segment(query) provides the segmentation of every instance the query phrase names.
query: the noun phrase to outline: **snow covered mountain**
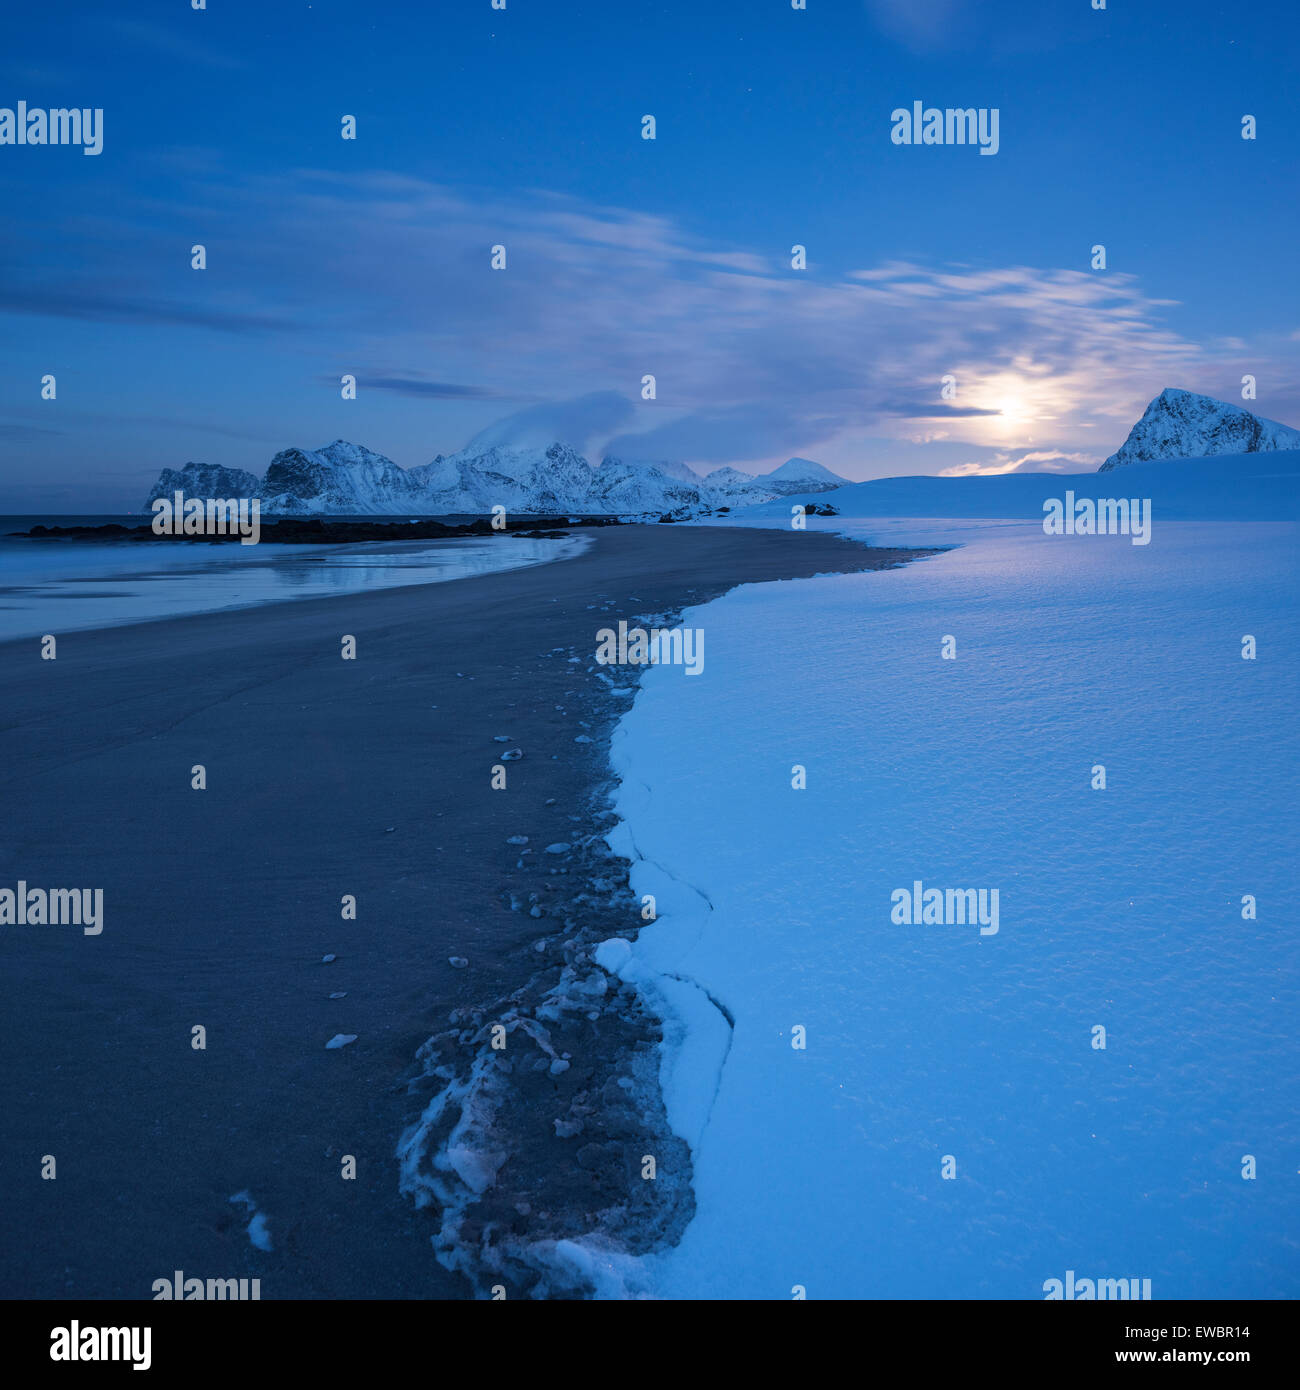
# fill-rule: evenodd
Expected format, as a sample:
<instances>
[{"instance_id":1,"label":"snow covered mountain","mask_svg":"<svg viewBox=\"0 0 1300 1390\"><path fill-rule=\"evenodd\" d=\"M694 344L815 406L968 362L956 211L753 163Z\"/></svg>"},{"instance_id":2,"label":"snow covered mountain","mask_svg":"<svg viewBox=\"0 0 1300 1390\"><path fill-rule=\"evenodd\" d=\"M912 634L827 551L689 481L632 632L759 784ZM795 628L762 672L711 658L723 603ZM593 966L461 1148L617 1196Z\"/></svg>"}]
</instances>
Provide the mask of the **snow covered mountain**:
<instances>
[{"instance_id":1,"label":"snow covered mountain","mask_svg":"<svg viewBox=\"0 0 1300 1390\"><path fill-rule=\"evenodd\" d=\"M338 440L318 450L287 449L276 455L262 481L246 471L189 463L184 471L165 470L148 500L180 490L193 497L261 497L263 511L272 514L482 514L499 505L516 514L582 513L690 516L722 507L743 507L792 494L827 491L847 481L809 460L792 459L769 475L758 477L727 467L702 477L686 465L606 457L596 468L569 446L557 442L544 449L478 445L407 470L365 447Z\"/></svg>"},{"instance_id":2,"label":"snow covered mountain","mask_svg":"<svg viewBox=\"0 0 1300 1390\"><path fill-rule=\"evenodd\" d=\"M234 498L258 496L262 481L255 475L243 470L190 461L181 470L163 469L143 508L147 512L154 501L162 497L170 501L178 490L188 497L215 498Z\"/></svg>"},{"instance_id":3,"label":"snow covered mountain","mask_svg":"<svg viewBox=\"0 0 1300 1390\"><path fill-rule=\"evenodd\" d=\"M319 451L305 451L294 447L276 454L260 487L264 511L283 514L320 513L367 514L405 510L415 498L420 488L408 473L385 456L338 439Z\"/></svg>"},{"instance_id":4,"label":"snow covered mountain","mask_svg":"<svg viewBox=\"0 0 1300 1390\"><path fill-rule=\"evenodd\" d=\"M1121 466L1158 459L1202 457L1223 454L1237 454L1300 448L1300 430L1255 416L1237 406L1176 388L1167 388L1152 400L1120 449L1102 464L1098 471L1108 471Z\"/></svg>"},{"instance_id":5,"label":"snow covered mountain","mask_svg":"<svg viewBox=\"0 0 1300 1390\"><path fill-rule=\"evenodd\" d=\"M763 477L764 484L778 489L784 494L826 490L844 485L847 481L816 462L799 457L794 457Z\"/></svg>"}]
</instances>

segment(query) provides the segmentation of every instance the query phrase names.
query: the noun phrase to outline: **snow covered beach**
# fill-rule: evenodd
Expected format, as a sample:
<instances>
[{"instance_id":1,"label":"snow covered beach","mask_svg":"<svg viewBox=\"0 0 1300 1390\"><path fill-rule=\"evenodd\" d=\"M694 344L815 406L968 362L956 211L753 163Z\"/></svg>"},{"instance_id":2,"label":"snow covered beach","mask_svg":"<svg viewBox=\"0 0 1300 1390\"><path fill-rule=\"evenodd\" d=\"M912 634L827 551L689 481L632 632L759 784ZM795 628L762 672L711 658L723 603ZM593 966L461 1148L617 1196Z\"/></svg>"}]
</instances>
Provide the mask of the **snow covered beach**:
<instances>
[{"instance_id":1,"label":"snow covered beach","mask_svg":"<svg viewBox=\"0 0 1300 1390\"><path fill-rule=\"evenodd\" d=\"M697 1212L678 1247L640 1262L590 1256L604 1292L683 1297L1043 1297L1064 1276L1151 1279L1154 1298L1295 1297L1297 1046L1295 698L1300 687L1296 544L1298 454L1135 465L1099 475L889 480L837 492L842 516L809 524L893 544L960 547L894 571L743 588L685 617L708 633L709 667L697 681L668 666L649 671L612 744L621 822L610 843L633 861L632 888L655 897L659 919L602 958L639 987L668 1020L661 1074L672 1124L693 1147ZM1041 503L1064 489L1153 499L1153 537L1044 535ZM1000 929L896 921L893 895L915 885L1000 890ZM766 523L788 526L788 506L772 504Z\"/></svg>"}]
</instances>

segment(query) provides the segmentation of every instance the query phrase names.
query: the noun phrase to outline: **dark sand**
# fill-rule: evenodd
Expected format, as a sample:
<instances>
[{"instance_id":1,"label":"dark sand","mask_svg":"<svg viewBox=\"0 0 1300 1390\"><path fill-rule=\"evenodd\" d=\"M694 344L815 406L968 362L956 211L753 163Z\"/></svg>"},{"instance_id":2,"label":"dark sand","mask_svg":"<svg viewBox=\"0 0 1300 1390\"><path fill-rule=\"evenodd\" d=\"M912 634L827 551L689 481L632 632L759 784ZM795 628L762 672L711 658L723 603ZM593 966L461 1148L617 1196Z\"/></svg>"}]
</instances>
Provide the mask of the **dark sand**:
<instances>
[{"instance_id":1,"label":"dark sand","mask_svg":"<svg viewBox=\"0 0 1300 1390\"><path fill-rule=\"evenodd\" d=\"M707 600L740 583L894 565L915 552L872 550L817 533L663 526L594 530L588 552L569 561L465 580L62 635L56 661L41 661L35 639L0 644L0 887L103 887L105 931L87 938L75 927L0 927L4 1001L0 1030L0 1296L150 1298L155 1278L260 1276L263 1297L467 1297L470 1285L435 1262L429 1241L437 1220L398 1192L394 1145L430 1094L408 1088L414 1052L458 1007L508 993L537 966L531 944L548 926L508 907L502 887L525 886L507 837L523 828L535 849L564 838L606 773L607 733L622 708L588 670L598 627ZM266 1214L275 1250L253 1249L230 1195L247 1188ZM500 733L525 751L504 794L488 786ZM341 635L356 635L358 660L340 660ZM340 1180L341 1155L356 1155L358 1180ZM358 920L341 920L340 897L357 895ZM190 790L191 766L206 765L207 790ZM339 1031L359 1038L340 1052L323 1045ZM192 1025L207 1027L207 1050L191 1049ZM570 645L585 657L578 665L547 653ZM57 1180L41 1180L44 1154L57 1158ZM595 742L575 745L586 719Z\"/></svg>"}]
</instances>

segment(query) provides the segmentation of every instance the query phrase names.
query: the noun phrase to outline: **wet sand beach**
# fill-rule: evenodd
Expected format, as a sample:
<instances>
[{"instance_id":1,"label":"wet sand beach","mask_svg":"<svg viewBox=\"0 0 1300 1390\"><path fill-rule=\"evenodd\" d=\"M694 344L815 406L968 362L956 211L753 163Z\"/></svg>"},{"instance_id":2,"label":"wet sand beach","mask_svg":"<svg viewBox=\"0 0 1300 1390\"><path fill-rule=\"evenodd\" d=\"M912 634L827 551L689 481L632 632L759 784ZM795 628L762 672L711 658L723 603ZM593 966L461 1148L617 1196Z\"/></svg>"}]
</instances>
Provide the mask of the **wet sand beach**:
<instances>
[{"instance_id":1,"label":"wet sand beach","mask_svg":"<svg viewBox=\"0 0 1300 1390\"><path fill-rule=\"evenodd\" d=\"M808 533L658 525L600 529L577 558L464 580L67 634L50 662L33 639L0 644L0 887L103 888L103 933L36 924L0 926L5 1001L0 1023L0 1229L0 1291L7 1297L151 1298L155 1279L258 1277L265 1298L468 1297L470 1285L432 1258L433 1219L398 1191L395 1143L429 1098L412 1058L455 1009L511 992L537 967L534 942L548 925L509 905L531 882L508 838L523 829L532 851L570 838L604 780L609 731L625 707L590 670L598 628L707 601L739 583L895 565L910 555ZM271 1250L254 1248L242 1191L264 1216ZM491 770L505 749L518 748L505 793L491 789ZM340 659L343 636L356 638L356 660ZM333 1051L324 1044L340 1032L357 1040ZM343 896L356 897L356 920L342 917ZM342 1178L344 1155L355 1157L356 1180ZM191 788L194 766L205 768L206 789ZM54 1180L41 1178L45 1155L57 1162Z\"/></svg>"}]
</instances>

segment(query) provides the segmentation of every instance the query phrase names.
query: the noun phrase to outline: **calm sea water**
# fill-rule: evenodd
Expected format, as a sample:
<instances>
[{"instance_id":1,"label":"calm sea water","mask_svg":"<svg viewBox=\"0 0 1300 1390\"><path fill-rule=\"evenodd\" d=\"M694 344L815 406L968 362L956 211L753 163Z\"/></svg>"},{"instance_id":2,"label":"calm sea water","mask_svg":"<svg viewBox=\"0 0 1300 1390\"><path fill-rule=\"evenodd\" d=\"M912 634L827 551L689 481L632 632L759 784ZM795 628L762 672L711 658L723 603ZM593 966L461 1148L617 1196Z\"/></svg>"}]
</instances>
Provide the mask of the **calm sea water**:
<instances>
[{"instance_id":1,"label":"calm sea water","mask_svg":"<svg viewBox=\"0 0 1300 1390\"><path fill-rule=\"evenodd\" d=\"M0 516L0 640L27 637L380 588L437 582L552 561L572 553L582 540L537 540L503 536L312 546L264 544L169 542L93 542L26 539L12 534L38 525L149 524L152 516L12 516ZM360 520L405 520L369 517Z\"/></svg>"}]
</instances>

